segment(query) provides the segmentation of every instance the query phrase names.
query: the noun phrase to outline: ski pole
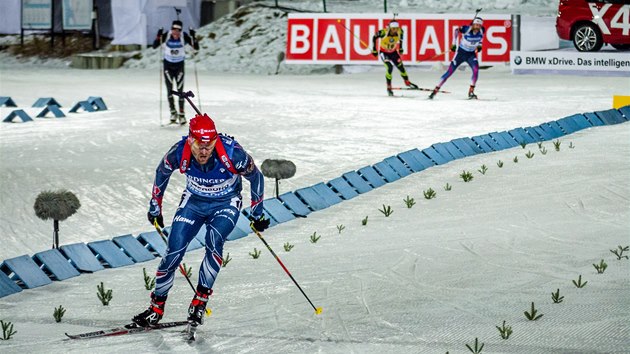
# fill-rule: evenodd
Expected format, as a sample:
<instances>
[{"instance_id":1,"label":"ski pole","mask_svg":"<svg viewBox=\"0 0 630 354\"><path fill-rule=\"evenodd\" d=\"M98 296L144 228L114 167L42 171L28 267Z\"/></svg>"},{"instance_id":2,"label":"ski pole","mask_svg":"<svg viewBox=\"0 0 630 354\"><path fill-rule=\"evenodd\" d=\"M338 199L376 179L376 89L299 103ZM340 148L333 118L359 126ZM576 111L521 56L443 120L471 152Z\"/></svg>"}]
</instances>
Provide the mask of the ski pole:
<instances>
[{"instance_id":1,"label":"ski pole","mask_svg":"<svg viewBox=\"0 0 630 354\"><path fill-rule=\"evenodd\" d=\"M171 89L171 93L179 97L181 97L185 98L192 107L196 112L196 113L200 115L202 114L199 110L194 104L190 98L191 97L195 97L194 93L192 91L182 92L181 95L178 91L172 90Z\"/></svg>"},{"instance_id":2,"label":"ski pole","mask_svg":"<svg viewBox=\"0 0 630 354\"><path fill-rule=\"evenodd\" d=\"M162 56L163 52L162 43L162 36L160 36L160 45L158 48L158 53L160 61L159 68L159 76L160 74L159 83L159 121L161 127L162 125L162 79L164 74L163 71L163 60Z\"/></svg>"},{"instance_id":3,"label":"ski pole","mask_svg":"<svg viewBox=\"0 0 630 354\"><path fill-rule=\"evenodd\" d=\"M351 34L357 39L358 39L363 46L365 46L366 50L370 48L368 44L363 41L362 39L352 32L353 31L346 26L346 25L341 22L341 19L337 19L337 23L340 24Z\"/></svg>"},{"instance_id":4,"label":"ski pole","mask_svg":"<svg viewBox=\"0 0 630 354\"><path fill-rule=\"evenodd\" d=\"M420 63L433 60L437 58L442 55L444 55L444 53L439 53L434 56L428 59L421 60L417 60L416 63Z\"/></svg>"},{"instance_id":5,"label":"ski pole","mask_svg":"<svg viewBox=\"0 0 630 354\"><path fill-rule=\"evenodd\" d=\"M291 279L301 292L308 301L315 311L316 314L321 314L323 310L321 307L316 307L306 294L280 259L272 249L263 237L261 233L254 228L253 221L250 226L254 233L257 235L277 261L286 273Z\"/></svg>"},{"instance_id":6,"label":"ski pole","mask_svg":"<svg viewBox=\"0 0 630 354\"><path fill-rule=\"evenodd\" d=\"M165 230L161 229L157 222L157 220L154 221L154 226L159 235L161 236L164 241L164 242L168 244L168 239L167 241L168 234ZM180 262L179 268L180 272L184 275L188 283L194 292L196 293L196 290L191 281L186 271L181 263Z\"/></svg>"},{"instance_id":7,"label":"ski pole","mask_svg":"<svg viewBox=\"0 0 630 354\"><path fill-rule=\"evenodd\" d=\"M199 86L198 75L196 61L196 52L193 57L194 73L195 75L196 87L198 94L197 96L198 100L198 104L201 109L200 88L199 90Z\"/></svg>"}]
</instances>

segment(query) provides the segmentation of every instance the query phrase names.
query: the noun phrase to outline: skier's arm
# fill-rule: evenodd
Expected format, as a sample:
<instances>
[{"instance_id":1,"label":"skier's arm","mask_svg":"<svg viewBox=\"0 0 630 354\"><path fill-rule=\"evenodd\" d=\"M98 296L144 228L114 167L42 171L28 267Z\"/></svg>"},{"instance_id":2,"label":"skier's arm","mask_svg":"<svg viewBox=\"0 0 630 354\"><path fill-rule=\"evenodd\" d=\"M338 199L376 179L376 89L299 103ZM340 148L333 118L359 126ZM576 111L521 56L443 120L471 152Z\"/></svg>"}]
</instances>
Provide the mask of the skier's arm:
<instances>
[{"instance_id":1,"label":"skier's arm","mask_svg":"<svg viewBox=\"0 0 630 354\"><path fill-rule=\"evenodd\" d=\"M451 44L451 48L450 48L452 52L456 52L455 51L457 47L457 41L460 31L464 31L462 27L456 27L453 32L453 38Z\"/></svg>"},{"instance_id":2,"label":"skier's arm","mask_svg":"<svg viewBox=\"0 0 630 354\"><path fill-rule=\"evenodd\" d=\"M404 32L401 27L400 30L400 37L399 48L399 52L400 54L404 54L404 46L403 48L404 42Z\"/></svg>"},{"instance_id":3,"label":"skier's arm","mask_svg":"<svg viewBox=\"0 0 630 354\"><path fill-rule=\"evenodd\" d=\"M383 29L376 33L372 38L372 45L373 43L372 50L373 52L377 51L377 41L379 38L383 38L385 35L385 30Z\"/></svg>"},{"instance_id":4,"label":"skier's arm","mask_svg":"<svg viewBox=\"0 0 630 354\"><path fill-rule=\"evenodd\" d=\"M250 182L251 197L251 215L253 219L259 219L263 214L264 182L264 178L262 174L255 164L253 159L239 144L235 144L233 155L232 157L233 163L238 173L244 177Z\"/></svg>"},{"instance_id":5,"label":"skier's arm","mask_svg":"<svg viewBox=\"0 0 630 354\"><path fill-rule=\"evenodd\" d=\"M196 50L199 50L199 45L196 39L196 33L191 27L189 30L190 32L190 36L189 34L185 32L184 34L184 38L185 44L187 44L191 46Z\"/></svg>"},{"instance_id":6,"label":"skier's arm","mask_svg":"<svg viewBox=\"0 0 630 354\"><path fill-rule=\"evenodd\" d=\"M157 33L156 37L152 45L153 50L154 49L160 46L166 39L166 35L163 30L163 28L160 28Z\"/></svg>"},{"instance_id":7,"label":"skier's arm","mask_svg":"<svg viewBox=\"0 0 630 354\"><path fill-rule=\"evenodd\" d=\"M177 143L171 147L157 167L152 190L152 195L149 213L154 216L161 215L162 210L161 206L163 197L173 171L178 168L180 160L177 152L179 143Z\"/></svg>"}]
</instances>

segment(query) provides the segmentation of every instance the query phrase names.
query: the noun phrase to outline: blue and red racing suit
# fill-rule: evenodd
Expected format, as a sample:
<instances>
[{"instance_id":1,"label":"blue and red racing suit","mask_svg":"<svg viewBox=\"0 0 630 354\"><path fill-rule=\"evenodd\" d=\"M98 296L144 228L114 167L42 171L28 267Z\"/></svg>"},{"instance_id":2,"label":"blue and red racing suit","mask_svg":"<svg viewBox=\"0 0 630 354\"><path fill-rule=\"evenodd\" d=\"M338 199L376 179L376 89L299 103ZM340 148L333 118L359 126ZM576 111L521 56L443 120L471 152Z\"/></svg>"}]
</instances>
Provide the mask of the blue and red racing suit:
<instances>
[{"instance_id":1,"label":"blue and red racing suit","mask_svg":"<svg viewBox=\"0 0 630 354\"><path fill-rule=\"evenodd\" d=\"M199 285L211 290L221 268L223 247L227 237L234 228L239 217L241 206L242 176L247 179L251 186L251 216L257 219L262 215L263 209L264 178L251 157L234 139L221 134L209 162L202 166L190 154L188 159L184 158L188 137L184 137L171 148L157 167L152 194L152 207L160 206L172 172L179 169L186 177L186 186L173 220L166 253L157 269L155 295L166 296L173 284L174 276L189 244L199 231L202 225L206 225L205 247L206 253L199 271ZM227 163L221 162L220 156L229 158ZM190 162L182 164L185 159Z\"/></svg>"},{"instance_id":2,"label":"blue and red racing suit","mask_svg":"<svg viewBox=\"0 0 630 354\"><path fill-rule=\"evenodd\" d=\"M477 47L482 45L485 29L482 27L479 31L475 32L472 30L472 26L463 26L454 30L452 43L456 43L459 35L461 32L461 38L455 58L452 61L448 69L441 77L438 87L442 87L447 80L462 63L467 62L472 70L471 86L475 86L478 78L479 66L476 54Z\"/></svg>"}]
</instances>

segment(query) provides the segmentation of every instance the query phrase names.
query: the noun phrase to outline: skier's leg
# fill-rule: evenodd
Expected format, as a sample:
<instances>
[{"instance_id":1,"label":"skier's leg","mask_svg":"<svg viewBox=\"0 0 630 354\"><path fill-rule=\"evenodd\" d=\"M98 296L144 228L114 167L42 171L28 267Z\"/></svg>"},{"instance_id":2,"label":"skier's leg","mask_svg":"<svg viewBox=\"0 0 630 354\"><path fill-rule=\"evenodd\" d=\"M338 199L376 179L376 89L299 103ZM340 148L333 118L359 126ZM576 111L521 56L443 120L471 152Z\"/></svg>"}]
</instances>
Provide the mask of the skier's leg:
<instances>
[{"instance_id":1,"label":"skier's leg","mask_svg":"<svg viewBox=\"0 0 630 354\"><path fill-rule=\"evenodd\" d=\"M477 61L476 55L471 55L467 60L467 62L470 66L472 70L471 86L470 86L468 94L469 98L477 98L476 94L474 92L475 86L476 88L476 83L478 78L479 68L478 59Z\"/></svg>"},{"instance_id":2,"label":"skier's leg","mask_svg":"<svg viewBox=\"0 0 630 354\"><path fill-rule=\"evenodd\" d=\"M451 62L446 72L441 76L440 81L429 96L429 99L433 99L440 89L444 84L461 64L462 62L460 57L460 53L458 52L454 59Z\"/></svg>"},{"instance_id":3,"label":"skier's leg","mask_svg":"<svg viewBox=\"0 0 630 354\"><path fill-rule=\"evenodd\" d=\"M184 90L184 66L182 62L181 68L178 70L176 78L177 90L180 94L182 94ZM180 124L182 124L186 123L184 104L185 104L183 95L179 95L179 116Z\"/></svg>"},{"instance_id":4,"label":"skier's leg","mask_svg":"<svg viewBox=\"0 0 630 354\"><path fill-rule=\"evenodd\" d=\"M387 91L389 96L393 96L393 92L391 89L392 74L393 70L393 65L391 61L386 55L387 54L380 52L380 57L386 67L386 79Z\"/></svg>"},{"instance_id":5,"label":"skier's leg","mask_svg":"<svg viewBox=\"0 0 630 354\"><path fill-rule=\"evenodd\" d=\"M140 326L146 326L156 324L162 317L168 293L173 284L175 274L181 262L189 244L199 231L205 217L201 216L200 213L194 210L194 204L189 204L190 193L186 191L182 197L182 200L173 220L171 232L168 239L168 243L166 253L157 269L155 289L151 294L151 303L148 309L131 319Z\"/></svg>"},{"instance_id":6,"label":"skier's leg","mask_svg":"<svg viewBox=\"0 0 630 354\"><path fill-rule=\"evenodd\" d=\"M218 209L210 215L206 224L206 243L205 247L206 253L199 271L199 278L196 295L190 303L188 320L201 325L209 295L211 295L213 285L216 280L222 265L223 246L229 234L231 233L235 226L239 215L240 199L236 198L234 203Z\"/></svg>"},{"instance_id":7,"label":"skier's leg","mask_svg":"<svg viewBox=\"0 0 630 354\"><path fill-rule=\"evenodd\" d=\"M408 73L407 73L402 60L398 54L398 57L396 65L396 66L400 73L400 74L404 81L405 85L411 88L417 88L419 87L415 84L410 82L409 78Z\"/></svg>"},{"instance_id":8,"label":"skier's leg","mask_svg":"<svg viewBox=\"0 0 630 354\"><path fill-rule=\"evenodd\" d=\"M174 99L172 92L173 86L173 82L174 78L172 74L168 68L164 68L164 75L168 101L169 105L170 113L171 114L170 119L171 123L175 123L177 116L177 112L175 108Z\"/></svg>"}]
</instances>

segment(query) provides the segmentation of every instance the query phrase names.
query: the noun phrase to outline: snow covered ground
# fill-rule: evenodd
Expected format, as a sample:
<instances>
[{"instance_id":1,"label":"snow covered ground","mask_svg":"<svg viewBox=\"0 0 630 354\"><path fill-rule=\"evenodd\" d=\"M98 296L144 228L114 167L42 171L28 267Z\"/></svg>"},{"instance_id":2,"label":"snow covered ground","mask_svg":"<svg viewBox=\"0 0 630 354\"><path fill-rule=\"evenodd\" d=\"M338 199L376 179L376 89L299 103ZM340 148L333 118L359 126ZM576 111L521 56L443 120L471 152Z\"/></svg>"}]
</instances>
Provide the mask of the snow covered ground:
<instances>
[{"instance_id":1,"label":"snow covered ground","mask_svg":"<svg viewBox=\"0 0 630 354\"><path fill-rule=\"evenodd\" d=\"M264 247L254 236L226 244L232 259L219 278L211 304L214 313L200 331L200 340L191 347L173 330L116 338L78 342L63 341L63 334L102 329L122 324L148 304L141 269L154 270L158 261L86 275L0 299L0 319L13 322L18 332L12 340L0 342L1 352L200 352L463 353L476 336L486 344L483 353L628 353L630 285L627 260L617 262L608 250L628 243L630 124L586 130L565 138L559 153L548 143L545 157L533 146L477 156L432 168L308 217L283 224L264 234L323 314L317 316L265 249L257 261L247 253ZM383 72L348 75L294 76L221 75L200 71L202 109L214 117L220 130L234 135L260 163L267 158L287 158L297 164L297 176L281 184L282 192L328 180L401 151L459 137L541 123L576 113L610 108L611 95L630 91L627 79L606 78L513 76L503 69L482 72L477 92L483 100L472 102L464 99L470 72L458 72L444 88L454 92L431 101L411 91L398 98L385 97ZM67 188L77 194L83 207L61 226L61 243L83 242L150 230L145 217L153 171L161 156L187 128L160 128L157 70L88 71L23 69L2 71L2 93L8 92L21 107L27 107L39 97L54 96L66 108L89 95L102 96L110 108L109 112L73 114L64 119L46 119L26 124L0 124L0 234L2 238L1 259L44 250L50 246L52 224L35 218L32 206L40 190ZM165 320L183 319L191 294L186 282L179 277L169 299ZM165 198L165 219L170 219L183 186L181 177L175 175ZM440 72L411 70L411 79L423 86L432 87ZM102 307L94 292L101 280L115 295L110 307ZM501 340L494 326L505 320L515 331L508 341ZM529 323L523 315L533 301L545 317ZM53 307L61 305L69 309L61 324L53 323ZM185 261L196 270L203 251L189 252ZM550 293L559 287L566 298L562 304L551 304ZM592 265L603 258L610 265L604 274L596 275ZM457 177L462 170L472 170L476 178L466 185ZM384 204L392 205L395 214L386 219L377 209ZM570 283L581 273L588 286L579 290ZM426 201L421 192L430 187L437 191L437 199ZM409 194L419 203L407 210L402 201ZM313 231L323 236L316 245L308 241ZM285 241L296 245L289 254L281 250ZM490 168L485 176L475 172L483 163ZM523 156L529 149L537 154L531 160ZM193 89L194 81L189 67L188 87ZM364 228L359 222L368 214L369 222ZM452 192L442 190L447 182L453 186ZM337 231L338 224L347 226L340 236ZM506 163L501 170L496 165L498 159Z\"/></svg>"}]
</instances>

